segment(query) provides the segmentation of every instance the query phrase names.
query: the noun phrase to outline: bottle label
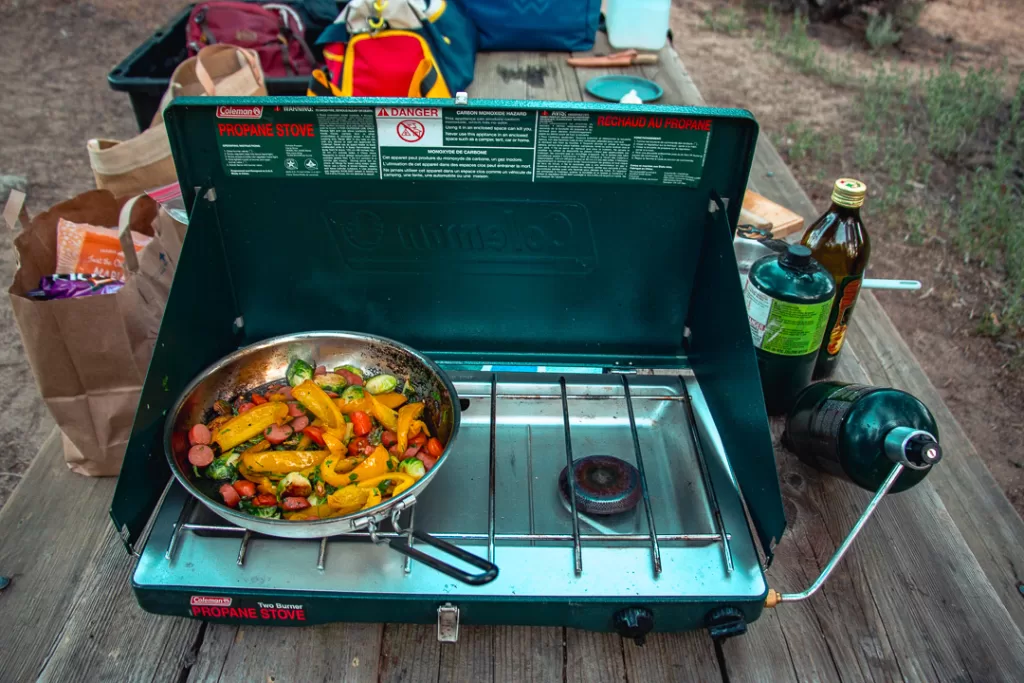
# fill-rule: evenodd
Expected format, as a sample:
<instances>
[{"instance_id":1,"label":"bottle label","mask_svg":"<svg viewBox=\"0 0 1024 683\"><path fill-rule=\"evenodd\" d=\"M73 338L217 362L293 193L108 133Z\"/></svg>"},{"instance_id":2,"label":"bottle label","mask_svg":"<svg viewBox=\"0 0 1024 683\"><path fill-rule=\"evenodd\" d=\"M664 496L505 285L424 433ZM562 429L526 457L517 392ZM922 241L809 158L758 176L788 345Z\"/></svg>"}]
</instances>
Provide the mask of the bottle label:
<instances>
[{"instance_id":1,"label":"bottle label","mask_svg":"<svg viewBox=\"0 0 1024 683\"><path fill-rule=\"evenodd\" d=\"M830 356L838 355L844 342L854 305L859 295L861 287L863 275L846 277L838 284L835 303L828 320L825 348L826 353Z\"/></svg>"},{"instance_id":2,"label":"bottle label","mask_svg":"<svg viewBox=\"0 0 1024 683\"><path fill-rule=\"evenodd\" d=\"M772 297L754 286L748 279L745 288L745 303L754 346L767 352L785 356L801 356L816 351L821 345L832 302L831 300L810 304L801 304L786 302Z\"/></svg>"}]
</instances>

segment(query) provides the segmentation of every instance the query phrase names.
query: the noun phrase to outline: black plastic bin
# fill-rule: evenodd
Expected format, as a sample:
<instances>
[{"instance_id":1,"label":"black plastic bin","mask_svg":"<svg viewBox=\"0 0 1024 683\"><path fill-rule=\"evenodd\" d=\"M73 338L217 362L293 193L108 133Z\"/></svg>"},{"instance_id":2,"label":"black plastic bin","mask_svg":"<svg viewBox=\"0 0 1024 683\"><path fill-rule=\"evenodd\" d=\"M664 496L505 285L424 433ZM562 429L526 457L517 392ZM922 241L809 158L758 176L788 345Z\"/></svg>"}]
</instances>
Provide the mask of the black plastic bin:
<instances>
[{"instance_id":1,"label":"black plastic bin","mask_svg":"<svg viewBox=\"0 0 1024 683\"><path fill-rule=\"evenodd\" d=\"M163 27L154 33L149 39L130 54L108 74L108 81L112 90L127 92L140 131L147 129L159 107L160 101L168 87L170 78L175 68L188 57L185 38L187 21L193 5L189 4ZM306 95L309 79L308 75L279 78L267 78L268 94L272 96ZM321 31L307 28L305 38L319 60L322 52L315 47L315 41Z\"/></svg>"}]
</instances>

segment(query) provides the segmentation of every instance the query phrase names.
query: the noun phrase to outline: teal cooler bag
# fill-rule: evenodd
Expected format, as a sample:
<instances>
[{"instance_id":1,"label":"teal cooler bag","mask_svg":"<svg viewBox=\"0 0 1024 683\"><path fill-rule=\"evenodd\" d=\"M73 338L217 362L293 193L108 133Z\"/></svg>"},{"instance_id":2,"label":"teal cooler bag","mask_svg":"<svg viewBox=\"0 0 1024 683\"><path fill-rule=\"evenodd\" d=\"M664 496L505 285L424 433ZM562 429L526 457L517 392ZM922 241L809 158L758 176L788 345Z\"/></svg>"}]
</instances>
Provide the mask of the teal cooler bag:
<instances>
[{"instance_id":1,"label":"teal cooler bag","mask_svg":"<svg viewBox=\"0 0 1024 683\"><path fill-rule=\"evenodd\" d=\"M531 50L582 51L589 50L593 45L600 18L601 0L462 0L464 11L476 25L480 36L480 50Z\"/></svg>"}]
</instances>

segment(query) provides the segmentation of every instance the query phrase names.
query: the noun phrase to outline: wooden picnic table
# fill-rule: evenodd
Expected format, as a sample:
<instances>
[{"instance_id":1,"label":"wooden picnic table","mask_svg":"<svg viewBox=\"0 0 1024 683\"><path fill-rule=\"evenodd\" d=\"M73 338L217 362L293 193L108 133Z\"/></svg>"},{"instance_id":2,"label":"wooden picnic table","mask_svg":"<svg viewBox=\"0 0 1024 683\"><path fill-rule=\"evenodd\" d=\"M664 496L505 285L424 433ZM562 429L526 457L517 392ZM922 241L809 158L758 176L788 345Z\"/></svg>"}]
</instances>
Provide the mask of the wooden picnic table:
<instances>
[{"instance_id":1,"label":"wooden picnic table","mask_svg":"<svg viewBox=\"0 0 1024 683\"><path fill-rule=\"evenodd\" d=\"M841 379L894 386L919 396L937 416L946 458L921 486L886 499L825 587L810 600L769 609L745 634L716 647L705 632L653 635L642 648L615 635L560 628L462 626L458 644L439 645L434 625L346 624L301 628L218 625L145 613L136 604L129 581L135 562L124 550L107 516L115 480L82 478L67 471L56 432L45 444L0 516L0 573L13 579L0 598L0 680L164 681L534 681L890 680L1021 680L1024 675L1024 598L1020 574L1024 569L1024 526L874 296L863 293L840 369ZM782 591L800 591L812 581L861 512L870 494L810 469L777 446L777 456L789 527L768 574L771 586ZM610 70L572 68L556 53L480 53L471 95L480 98L572 100L589 99L582 86L602 72L634 73L656 80L665 90L664 103L695 105L704 103L674 51L666 47L658 64ZM764 135L758 144L749 187L811 219L818 213ZM601 40L594 52L608 50Z\"/></svg>"}]
</instances>

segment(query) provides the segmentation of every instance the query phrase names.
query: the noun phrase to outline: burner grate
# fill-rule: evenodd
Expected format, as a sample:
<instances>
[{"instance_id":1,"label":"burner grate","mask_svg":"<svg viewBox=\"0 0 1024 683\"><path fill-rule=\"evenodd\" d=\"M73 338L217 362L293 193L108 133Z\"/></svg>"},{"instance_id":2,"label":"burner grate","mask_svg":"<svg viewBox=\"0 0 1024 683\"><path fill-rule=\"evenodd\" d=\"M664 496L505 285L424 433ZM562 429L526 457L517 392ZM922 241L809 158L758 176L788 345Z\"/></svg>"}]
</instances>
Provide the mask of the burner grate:
<instances>
[{"instance_id":1,"label":"burner grate","mask_svg":"<svg viewBox=\"0 0 1024 683\"><path fill-rule=\"evenodd\" d=\"M648 545L655 578L662 573L661 543L676 543L692 545L721 544L726 572L730 574L735 570L730 542L712 479L709 474L697 426L697 419L685 377L677 377L680 394L663 393L634 395L628 375L619 375L618 392L613 385L602 387L603 391L578 394L568 392L565 376L558 377L558 394L499 392L499 375L490 373L488 393L459 392L461 399L488 399L490 404L487 521L487 532L430 532L436 537L454 543L486 543L488 560L494 561L497 545L508 543L547 543L572 544L575 576L583 574L582 548L586 544L644 543ZM503 533L496 530L496 500L498 433L498 400L560 400L567 466L572 468L573 452L570 401L625 400L636 466L639 472L647 533L618 533L577 510L575 495L568 496L572 527L571 533L538 533L534 531L532 491L530 505L530 531L526 533ZM712 517L713 533L658 533L634 406L635 401L665 401L686 403L689 427L689 437ZM228 524L210 524L193 521L198 510L204 512L191 497L183 507L171 534L164 556L166 562L173 563L182 535L187 532L202 535L241 536L236 561L237 567L243 567L253 539L320 544L315 567L322 572L326 568L329 545L336 541L372 543L370 531L360 531L327 538L300 541L270 537ZM390 539L409 534L414 527L416 506L409 510L407 527L403 529L398 523L401 513L392 517L393 531L375 531L377 538ZM580 530L582 521L601 533L585 533ZM412 563L406 557L405 574L411 573ZM570 485L575 493L573 478L569 477ZM532 479L532 454L529 460Z\"/></svg>"}]
</instances>

